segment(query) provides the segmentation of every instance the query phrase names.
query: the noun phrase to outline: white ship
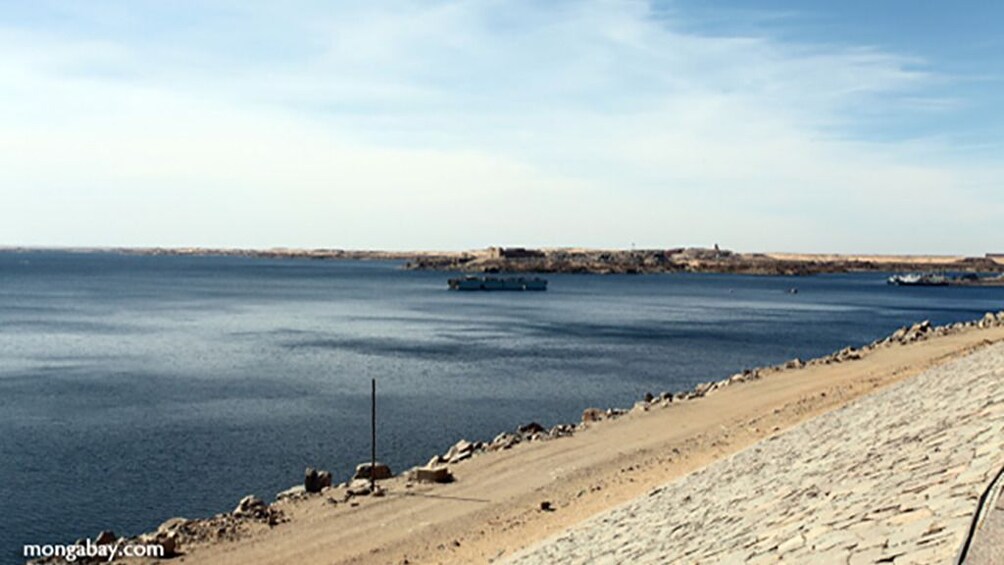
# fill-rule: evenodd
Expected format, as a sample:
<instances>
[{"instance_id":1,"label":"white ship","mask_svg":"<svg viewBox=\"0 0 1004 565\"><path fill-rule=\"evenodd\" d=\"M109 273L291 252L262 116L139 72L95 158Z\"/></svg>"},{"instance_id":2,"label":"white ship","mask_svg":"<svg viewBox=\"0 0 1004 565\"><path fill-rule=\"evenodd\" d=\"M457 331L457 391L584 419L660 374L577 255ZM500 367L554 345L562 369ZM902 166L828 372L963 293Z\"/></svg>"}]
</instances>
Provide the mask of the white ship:
<instances>
[{"instance_id":1,"label":"white ship","mask_svg":"<svg viewBox=\"0 0 1004 565\"><path fill-rule=\"evenodd\" d=\"M891 276L887 281L888 284L900 286L944 286L949 284L949 280L945 275L935 274L912 273L903 275L898 274Z\"/></svg>"}]
</instances>

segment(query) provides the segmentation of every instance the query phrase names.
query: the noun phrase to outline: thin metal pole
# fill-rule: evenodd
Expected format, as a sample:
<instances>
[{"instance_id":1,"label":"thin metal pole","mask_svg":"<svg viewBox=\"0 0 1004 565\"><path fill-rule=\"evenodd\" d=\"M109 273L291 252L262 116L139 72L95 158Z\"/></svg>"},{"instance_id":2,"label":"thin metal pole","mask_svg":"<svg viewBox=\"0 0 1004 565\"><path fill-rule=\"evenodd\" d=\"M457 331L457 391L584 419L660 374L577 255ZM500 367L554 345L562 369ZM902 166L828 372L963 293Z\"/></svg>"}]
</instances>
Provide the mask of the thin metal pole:
<instances>
[{"instance_id":1,"label":"thin metal pole","mask_svg":"<svg viewBox=\"0 0 1004 565\"><path fill-rule=\"evenodd\" d=\"M371 464L370 483L371 491L375 491L375 477L376 473L375 469L376 457L376 380L374 377L371 382L372 386L371 399Z\"/></svg>"}]
</instances>

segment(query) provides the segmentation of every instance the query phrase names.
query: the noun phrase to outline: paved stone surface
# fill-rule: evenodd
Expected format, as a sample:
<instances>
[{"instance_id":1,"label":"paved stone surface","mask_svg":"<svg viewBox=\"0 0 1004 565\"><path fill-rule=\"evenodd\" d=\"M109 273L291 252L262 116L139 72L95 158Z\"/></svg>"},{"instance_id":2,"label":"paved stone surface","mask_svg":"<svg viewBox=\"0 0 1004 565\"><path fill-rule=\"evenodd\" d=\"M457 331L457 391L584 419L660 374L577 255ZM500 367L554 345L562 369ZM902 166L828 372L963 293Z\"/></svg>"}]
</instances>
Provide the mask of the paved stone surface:
<instances>
[{"instance_id":1,"label":"paved stone surface","mask_svg":"<svg viewBox=\"0 0 1004 565\"><path fill-rule=\"evenodd\" d=\"M1001 490L997 490L995 503L974 537L972 545L967 556L966 565L999 565L1004 564L1004 495Z\"/></svg>"},{"instance_id":2,"label":"paved stone surface","mask_svg":"<svg viewBox=\"0 0 1004 565\"><path fill-rule=\"evenodd\" d=\"M558 536L511 557L512 563L777 563L952 563L962 543L980 494L1004 462L1004 345L996 345L932 370L787 431L629 503L598 516Z\"/></svg>"}]
</instances>

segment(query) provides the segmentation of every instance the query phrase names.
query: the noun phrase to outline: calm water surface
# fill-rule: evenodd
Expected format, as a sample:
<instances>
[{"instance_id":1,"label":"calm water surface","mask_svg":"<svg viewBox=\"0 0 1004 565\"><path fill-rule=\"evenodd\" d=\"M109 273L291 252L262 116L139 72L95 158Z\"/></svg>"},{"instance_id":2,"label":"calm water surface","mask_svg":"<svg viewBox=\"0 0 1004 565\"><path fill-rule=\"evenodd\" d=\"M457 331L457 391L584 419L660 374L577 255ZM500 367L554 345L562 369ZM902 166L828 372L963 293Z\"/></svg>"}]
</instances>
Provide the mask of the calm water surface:
<instances>
[{"instance_id":1,"label":"calm water surface","mask_svg":"<svg viewBox=\"0 0 1004 565\"><path fill-rule=\"evenodd\" d=\"M446 273L404 272L398 263L38 253L0 253L0 501L0 562L20 554L22 544L67 542L110 528L121 534L135 534L176 515L195 517L230 510L241 496L252 492L267 498L301 480L305 465L331 469L341 481L368 455L369 378L379 379L380 457L396 470L421 463L462 437L485 440L533 419L546 425L577 421L584 406L628 406L647 391L678 390L749 367L826 354L847 344L863 344L921 318L945 324L1004 308L1004 288L889 288L880 274L797 278L691 275L610 276L552 275L547 293L452 293L445 290Z\"/></svg>"}]
</instances>

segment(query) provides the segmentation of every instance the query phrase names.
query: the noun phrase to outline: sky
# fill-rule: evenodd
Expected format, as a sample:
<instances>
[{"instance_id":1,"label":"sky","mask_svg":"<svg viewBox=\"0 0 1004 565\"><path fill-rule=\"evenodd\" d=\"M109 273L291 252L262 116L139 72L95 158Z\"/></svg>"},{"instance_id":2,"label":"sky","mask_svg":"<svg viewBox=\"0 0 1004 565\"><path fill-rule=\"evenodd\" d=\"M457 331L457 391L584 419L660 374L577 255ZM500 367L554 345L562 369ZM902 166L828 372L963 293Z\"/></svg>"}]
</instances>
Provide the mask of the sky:
<instances>
[{"instance_id":1,"label":"sky","mask_svg":"<svg viewBox=\"0 0 1004 565\"><path fill-rule=\"evenodd\" d=\"M714 245L745 251L980 254L1004 250L1004 108L1000 104L1004 73L1004 2L902 0L622 1L593 0L382 2L210 0L196 2L0 0L0 246L169 246L382 249L467 249L497 245L665 248Z\"/></svg>"}]
</instances>

